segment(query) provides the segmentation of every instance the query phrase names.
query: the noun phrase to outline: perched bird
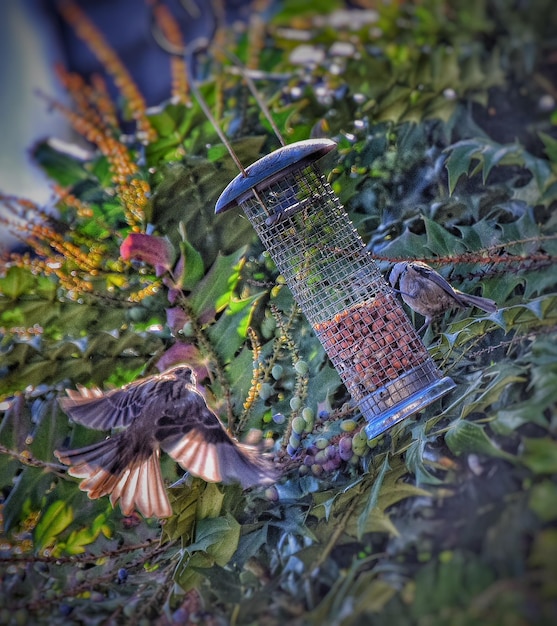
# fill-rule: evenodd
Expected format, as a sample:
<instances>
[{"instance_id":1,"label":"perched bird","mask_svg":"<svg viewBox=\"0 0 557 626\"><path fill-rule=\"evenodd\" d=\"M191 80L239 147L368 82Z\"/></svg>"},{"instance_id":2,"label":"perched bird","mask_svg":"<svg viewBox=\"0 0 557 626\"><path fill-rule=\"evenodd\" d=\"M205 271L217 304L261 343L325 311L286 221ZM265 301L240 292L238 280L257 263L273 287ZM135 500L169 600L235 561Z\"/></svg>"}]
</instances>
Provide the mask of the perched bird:
<instances>
[{"instance_id":1,"label":"perched bird","mask_svg":"<svg viewBox=\"0 0 557 626\"><path fill-rule=\"evenodd\" d=\"M394 265L389 276L390 285L395 289L398 282L398 290L406 304L415 311L425 317L425 322L418 332L430 325L434 318L449 309L457 307L462 308L474 306L490 313L497 311L497 305L492 299L466 294L454 288L438 273L426 264L417 260L411 262L400 262Z\"/></svg>"},{"instance_id":2,"label":"perched bird","mask_svg":"<svg viewBox=\"0 0 557 626\"><path fill-rule=\"evenodd\" d=\"M113 506L119 501L124 515L130 515L136 507L145 516L169 517L172 511L164 486L159 461L161 449L169 454L183 469L209 482L238 482L245 488L259 484L270 484L276 477L271 462L255 447L238 443L229 436L216 414L209 409L203 397L196 387L195 376L190 367L179 365L160 374L141 379L105 393L98 389L79 387L77 391L67 390L68 397L60 400L61 407L74 421L91 429L104 430L123 427L122 431L100 442L78 449L54 452L61 462L70 466L69 475L85 479L79 485L93 499L108 495Z\"/></svg>"}]
</instances>

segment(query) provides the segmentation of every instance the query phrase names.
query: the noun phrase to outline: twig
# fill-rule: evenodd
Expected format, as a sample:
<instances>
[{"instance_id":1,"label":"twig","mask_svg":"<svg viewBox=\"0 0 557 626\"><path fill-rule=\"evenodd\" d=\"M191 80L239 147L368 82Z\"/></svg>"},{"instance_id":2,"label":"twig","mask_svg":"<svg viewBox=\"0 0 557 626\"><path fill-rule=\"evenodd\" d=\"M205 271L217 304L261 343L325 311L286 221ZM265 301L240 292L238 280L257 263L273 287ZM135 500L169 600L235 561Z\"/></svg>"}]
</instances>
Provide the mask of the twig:
<instances>
[{"instance_id":1,"label":"twig","mask_svg":"<svg viewBox=\"0 0 557 626\"><path fill-rule=\"evenodd\" d=\"M63 477L67 477L65 466L55 463L48 462L35 458L27 451L20 452L12 450L0 444L0 453L5 454L17 460L21 463L27 466L42 468Z\"/></svg>"}]
</instances>

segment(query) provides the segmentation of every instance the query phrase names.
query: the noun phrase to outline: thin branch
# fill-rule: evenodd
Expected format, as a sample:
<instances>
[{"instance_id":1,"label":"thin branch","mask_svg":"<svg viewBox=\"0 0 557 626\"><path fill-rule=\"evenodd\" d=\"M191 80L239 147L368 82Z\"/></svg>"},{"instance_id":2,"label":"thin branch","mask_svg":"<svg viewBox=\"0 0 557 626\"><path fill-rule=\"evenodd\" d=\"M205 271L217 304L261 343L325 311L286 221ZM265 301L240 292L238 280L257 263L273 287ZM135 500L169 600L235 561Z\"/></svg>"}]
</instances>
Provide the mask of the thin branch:
<instances>
[{"instance_id":1,"label":"thin branch","mask_svg":"<svg viewBox=\"0 0 557 626\"><path fill-rule=\"evenodd\" d=\"M27 451L20 452L12 450L0 444L0 454L4 454L17 460L24 465L34 467L41 468L54 473L65 478L67 475L65 466L55 463L48 462L35 458Z\"/></svg>"}]
</instances>

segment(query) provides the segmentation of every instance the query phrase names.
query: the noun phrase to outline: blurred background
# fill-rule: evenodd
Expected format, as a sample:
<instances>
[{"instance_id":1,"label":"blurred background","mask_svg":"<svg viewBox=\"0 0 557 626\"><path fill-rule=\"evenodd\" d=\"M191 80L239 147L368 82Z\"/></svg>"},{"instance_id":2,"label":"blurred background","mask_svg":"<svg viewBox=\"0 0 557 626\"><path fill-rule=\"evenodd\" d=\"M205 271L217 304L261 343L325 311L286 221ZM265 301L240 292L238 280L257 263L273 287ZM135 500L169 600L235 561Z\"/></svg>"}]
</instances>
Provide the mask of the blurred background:
<instances>
[{"instance_id":1,"label":"blurred background","mask_svg":"<svg viewBox=\"0 0 557 626\"><path fill-rule=\"evenodd\" d=\"M47 101L38 94L42 92L63 102L67 101L66 95L60 88L54 72L55 64L61 62L68 70L87 75L102 70L96 58L58 14L56 7L59 0L3 0L0 4L0 89L0 192L21 196L48 205L51 192L45 175L33 163L29 153L35 142L48 136L83 144L71 131L60 114L50 111ZM130 72L149 106L157 105L168 98L171 78L168 56L156 43L152 36L149 2L142 0L76 0L107 40ZM210 37L215 27L213 3L193 0L175 0L165 3L178 18L187 42L202 36ZM252 3L248 0L227 0L222 3L226 12L222 17L230 24L248 19ZM0 232L0 249L10 249L18 243L6 233ZM109 79L108 85L115 99L119 95Z\"/></svg>"}]
</instances>

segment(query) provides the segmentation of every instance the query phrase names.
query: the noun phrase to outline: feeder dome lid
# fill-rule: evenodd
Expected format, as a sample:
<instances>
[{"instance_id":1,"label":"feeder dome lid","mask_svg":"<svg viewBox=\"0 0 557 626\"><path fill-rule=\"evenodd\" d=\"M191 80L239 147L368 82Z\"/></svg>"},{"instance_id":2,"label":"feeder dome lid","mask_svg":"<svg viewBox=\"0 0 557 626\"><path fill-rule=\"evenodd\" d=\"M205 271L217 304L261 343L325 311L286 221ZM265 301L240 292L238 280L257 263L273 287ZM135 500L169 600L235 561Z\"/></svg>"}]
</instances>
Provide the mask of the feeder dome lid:
<instances>
[{"instance_id":1,"label":"feeder dome lid","mask_svg":"<svg viewBox=\"0 0 557 626\"><path fill-rule=\"evenodd\" d=\"M242 173L235 177L226 187L217 201L214 213L219 214L237 205L239 198L243 196L253 188L284 170L293 169L299 169L307 164L318 160L336 147L336 143L329 139L311 139L298 142L282 147L263 157L245 168L246 176Z\"/></svg>"}]
</instances>

